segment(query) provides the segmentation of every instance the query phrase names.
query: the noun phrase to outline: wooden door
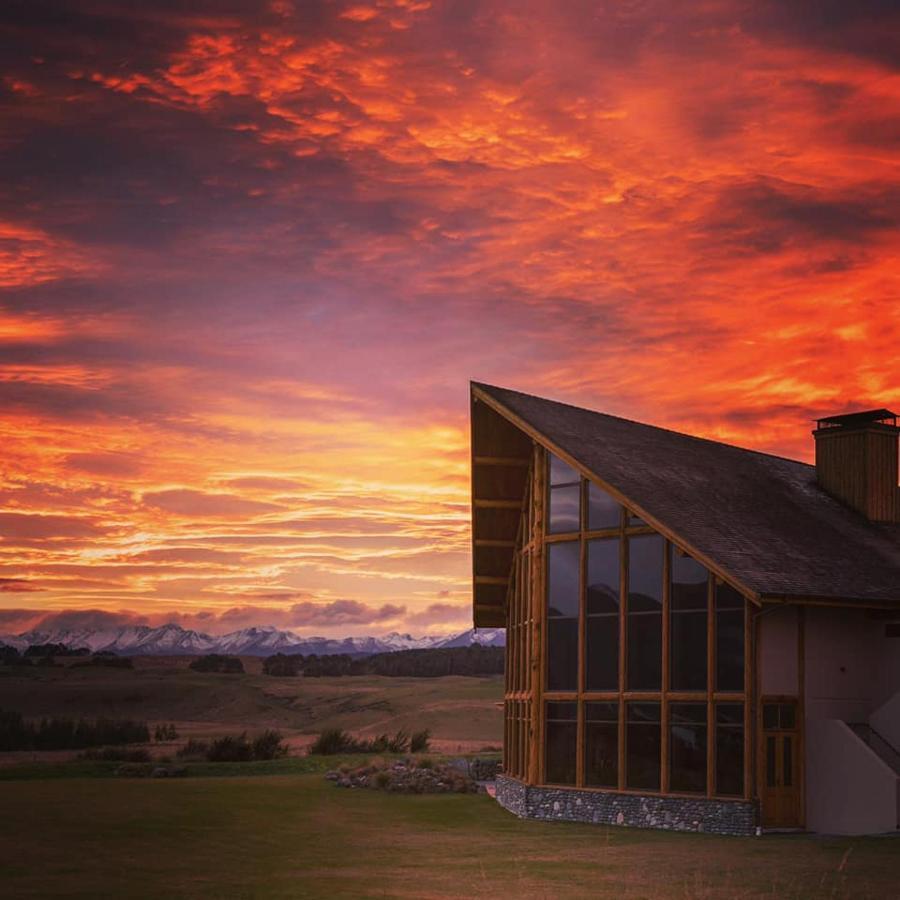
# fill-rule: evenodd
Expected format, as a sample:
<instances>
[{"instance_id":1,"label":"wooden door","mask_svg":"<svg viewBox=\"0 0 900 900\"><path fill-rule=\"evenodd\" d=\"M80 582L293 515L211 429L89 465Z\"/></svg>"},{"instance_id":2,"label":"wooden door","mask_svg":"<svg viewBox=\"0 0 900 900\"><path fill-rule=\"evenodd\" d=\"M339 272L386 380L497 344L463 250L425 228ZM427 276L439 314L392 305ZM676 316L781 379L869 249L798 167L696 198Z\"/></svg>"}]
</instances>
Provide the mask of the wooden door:
<instances>
[{"instance_id":1,"label":"wooden door","mask_svg":"<svg viewBox=\"0 0 900 900\"><path fill-rule=\"evenodd\" d=\"M793 828L802 826L802 757L800 751L800 723L798 717L798 704L796 698L764 698L763 703L763 721L761 754L762 772L762 822L764 827L775 828Z\"/></svg>"}]
</instances>

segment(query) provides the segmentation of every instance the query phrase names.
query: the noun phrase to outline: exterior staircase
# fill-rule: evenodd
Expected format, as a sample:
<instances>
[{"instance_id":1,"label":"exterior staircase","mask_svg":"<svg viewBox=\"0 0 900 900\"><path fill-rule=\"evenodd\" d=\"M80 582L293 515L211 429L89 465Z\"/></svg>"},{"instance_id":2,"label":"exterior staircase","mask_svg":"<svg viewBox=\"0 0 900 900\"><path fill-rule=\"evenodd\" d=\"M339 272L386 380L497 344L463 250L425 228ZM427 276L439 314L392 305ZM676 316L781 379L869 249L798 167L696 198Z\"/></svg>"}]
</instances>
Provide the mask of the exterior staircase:
<instances>
[{"instance_id":1,"label":"exterior staircase","mask_svg":"<svg viewBox=\"0 0 900 900\"><path fill-rule=\"evenodd\" d=\"M867 723L848 723L848 726L855 735L868 746L873 753L877 756L897 775L898 805L898 819L897 826L900 831L900 752L884 737Z\"/></svg>"},{"instance_id":2,"label":"exterior staircase","mask_svg":"<svg viewBox=\"0 0 900 900\"><path fill-rule=\"evenodd\" d=\"M867 723L847 723L851 730L879 756L896 774L900 777L900 752Z\"/></svg>"}]
</instances>

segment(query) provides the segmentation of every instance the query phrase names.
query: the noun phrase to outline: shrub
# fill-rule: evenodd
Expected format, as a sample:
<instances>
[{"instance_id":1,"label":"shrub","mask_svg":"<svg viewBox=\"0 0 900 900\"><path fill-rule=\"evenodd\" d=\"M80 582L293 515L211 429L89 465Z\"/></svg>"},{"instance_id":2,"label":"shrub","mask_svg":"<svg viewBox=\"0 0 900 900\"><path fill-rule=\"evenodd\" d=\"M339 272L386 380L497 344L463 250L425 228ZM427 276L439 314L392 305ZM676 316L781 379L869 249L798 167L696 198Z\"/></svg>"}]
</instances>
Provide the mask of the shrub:
<instances>
[{"instance_id":1,"label":"shrub","mask_svg":"<svg viewBox=\"0 0 900 900\"><path fill-rule=\"evenodd\" d=\"M317 738L309 748L307 753L317 755L332 755L344 753L360 752L359 743L350 735L340 729L334 728L321 732Z\"/></svg>"},{"instance_id":2,"label":"shrub","mask_svg":"<svg viewBox=\"0 0 900 900\"><path fill-rule=\"evenodd\" d=\"M204 759L206 758L210 748L209 742L193 738L191 738L180 748L176 752L176 757L180 759Z\"/></svg>"},{"instance_id":3,"label":"shrub","mask_svg":"<svg viewBox=\"0 0 900 900\"><path fill-rule=\"evenodd\" d=\"M426 756L427 757L422 757L417 760L417 767L423 769L430 769L434 768L434 763L431 758Z\"/></svg>"},{"instance_id":4,"label":"shrub","mask_svg":"<svg viewBox=\"0 0 900 900\"><path fill-rule=\"evenodd\" d=\"M415 732L414 731L410 739L410 752L414 753L427 752L430 747L430 740L431 732L428 728Z\"/></svg>"},{"instance_id":5,"label":"shrub","mask_svg":"<svg viewBox=\"0 0 900 900\"><path fill-rule=\"evenodd\" d=\"M229 735L213 740L209 746L206 756L210 762L240 762L252 760L253 756L252 746L247 738L245 731L238 735Z\"/></svg>"},{"instance_id":6,"label":"shrub","mask_svg":"<svg viewBox=\"0 0 900 900\"><path fill-rule=\"evenodd\" d=\"M392 780L391 774L387 771L382 770L375 774L374 779L376 786L380 789L387 789Z\"/></svg>"},{"instance_id":7,"label":"shrub","mask_svg":"<svg viewBox=\"0 0 900 900\"><path fill-rule=\"evenodd\" d=\"M266 730L255 738L252 743L252 753L253 759L260 760L266 760L278 758L287 755L288 751L287 744L282 740L282 736L279 732L272 730Z\"/></svg>"},{"instance_id":8,"label":"shrub","mask_svg":"<svg viewBox=\"0 0 900 900\"><path fill-rule=\"evenodd\" d=\"M174 723L160 723L155 727L154 734L154 740L157 742L165 742L177 740L179 735Z\"/></svg>"},{"instance_id":9,"label":"shrub","mask_svg":"<svg viewBox=\"0 0 900 900\"><path fill-rule=\"evenodd\" d=\"M228 674L239 674L244 673L244 669L243 664L239 658L235 657L225 656L218 654L210 654L200 657L194 660L189 664L189 668L195 671L204 672L210 672Z\"/></svg>"}]
</instances>

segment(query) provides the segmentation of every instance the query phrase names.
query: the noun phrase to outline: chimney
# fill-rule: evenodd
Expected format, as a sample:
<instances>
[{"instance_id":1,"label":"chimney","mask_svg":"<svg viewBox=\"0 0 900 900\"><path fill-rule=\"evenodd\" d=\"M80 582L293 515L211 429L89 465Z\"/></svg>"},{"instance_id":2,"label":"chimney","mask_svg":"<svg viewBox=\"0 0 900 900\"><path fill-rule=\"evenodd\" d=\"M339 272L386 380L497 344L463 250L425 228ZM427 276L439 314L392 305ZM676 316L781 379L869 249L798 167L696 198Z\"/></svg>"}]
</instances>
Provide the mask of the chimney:
<instances>
[{"instance_id":1,"label":"chimney","mask_svg":"<svg viewBox=\"0 0 900 900\"><path fill-rule=\"evenodd\" d=\"M818 419L814 432L817 483L828 493L874 522L900 522L900 488L898 484L898 438L897 415L885 408Z\"/></svg>"}]
</instances>

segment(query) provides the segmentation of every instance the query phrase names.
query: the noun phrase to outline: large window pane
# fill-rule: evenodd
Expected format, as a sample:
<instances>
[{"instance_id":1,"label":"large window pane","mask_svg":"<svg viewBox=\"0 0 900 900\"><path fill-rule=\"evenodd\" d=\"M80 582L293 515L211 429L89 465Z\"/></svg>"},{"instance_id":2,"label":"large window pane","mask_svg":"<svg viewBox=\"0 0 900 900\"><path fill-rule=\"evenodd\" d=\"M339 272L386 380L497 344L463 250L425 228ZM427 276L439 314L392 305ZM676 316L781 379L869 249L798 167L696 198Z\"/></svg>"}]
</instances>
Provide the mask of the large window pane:
<instances>
[{"instance_id":1,"label":"large window pane","mask_svg":"<svg viewBox=\"0 0 900 900\"><path fill-rule=\"evenodd\" d=\"M671 546L670 645L670 670L671 688L675 690L705 690L707 685L707 604L708 572L706 568L691 557L683 554L675 546Z\"/></svg>"},{"instance_id":2,"label":"large window pane","mask_svg":"<svg viewBox=\"0 0 900 900\"><path fill-rule=\"evenodd\" d=\"M715 793L719 795L742 796L744 789L744 753L743 704L729 704L716 704L716 778Z\"/></svg>"},{"instance_id":3,"label":"large window pane","mask_svg":"<svg viewBox=\"0 0 900 900\"><path fill-rule=\"evenodd\" d=\"M628 788L651 790L660 790L660 703L637 703L626 704L626 784Z\"/></svg>"},{"instance_id":4,"label":"large window pane","mask_svg":"<svg viewBox=\"0 0 900 900\"><path fill-rule=\"evenodd\" d=\"M550 477L548 531L552 533L563 533L580 531L581 503L581 477L569 464L550 454Z\"/></svg>"},{"instance_id":5,"label":"large window pane","mask_svg":"<svg viewBox=\"0 0 900 900\"><path fill-rule=\"evenodd\" d=\"M578 540L547 544L548 564L548 616L579 616L579 577L580 545Z\"/></svg>"},{"instance_id":6,"label":"large window pane","mask_svg":"<svg viewBox=\"0 0 900 900\"><path fill-rule=\"evenodd\" d=\"M577 706L576 702L547 702L546 707L546 782L552 784L574 784L576 779Z\"/></svg>"},{"instance_id":7,"label":"large window pane","mask_svg":"<svg viewBox=\"0 0 900 900\"><path fill-rule=\"evenodd\" d=\"M618 528L621 523L621 507L614 498L591 482L588 488L588 529L597 530L609 528Z\"/></svg>"},{"instance_id":8,"label":"large window pane","mask_svg":"<svg viewBox=\"0 0 900 900\"><path fill-rule=\"evenodd\" d=\"M576 691L578 674L578 618L556 618L548 620L548 658L547 689L553 691Z\"/></svg>"},{"instance_id":9,"label":"large window pane","mask_svg":"<svg viewBox=\"0 0 900 900\"><path fill-rule=\"evenodd\" d=\"M726 583L718 583L716 587L715 602L716 686L717 691L744 691L744 598Z\"/></svg>"},{"instance_id":10,"label":"large window pane","mask_svg":"<svg viewBox=\"0 0 900 900\"><path fill-rule=\"evenodd\" d=\"M618 787L618 702L590 702L585 704L584 722L585 744L584 776L587 786Z\"/></svg>"},{"instance_id":11,"label":"large window pane","mask_svg":"<svg viewBox=\"0 0 900 900\"><path fill-rule=\"evenodd\" d=\"M620 543L618 538L591 540L587 543L586 627L586 689L591 690L618 690L619 603Z\"/></svg>"},{"instance_id":12,"label":"large window pane","mask_svg":"<svg viewBox=\"0 0 900 900\"><path fill-rule=\"evenodd\" d=\"M658 535L643 535L629 538L628 567L627 648L627 687L632 690L661 690L663 561L663 539Z\"/></svg>"},{"instance_id":13,"label":"large window pane","mask_svg":"<svg viewBox=\"0 0 900 900\"><path fill-rule=\"evenodd\" d=\"M547 686L549 690L577 690L578 654L579 587L580 543L576 541L548 544L547 550L548 568L547 605L548 677Z\"/></svg>"},{"instance_id":14,"label":"large window pane","mask_svg":"<svg viewBox=\"0 0 900 900\"><path fill-rule=\"evenodd\" d=\"M568 484L580 481L580 476L578 472L567 463L553 454L549 454L550 464L550 485L553 486Z\"/></svg>"},{"instance_id":15,"label":"large window pane","mask_svg":"<svg viewBox=\"0 0 900 900\"><path fill-rule=\"evenodd\" d=\"M550 493L549 516L549 533L565 533L576 532L580 530L580 498L581 488L580 484L551 488Z\"/></svg>"},{"instance_id":16,"label":"large window pane","mask_svg":"<svg viewBox=\"0 0 900 900\"><path fill-rule=\"evenodd\" d=\"M677 792L689 792L706 793L707 727L707 708L705 703L672 703L669 708L670 754L670 790Z\"/></svg>"}]
</instances>

